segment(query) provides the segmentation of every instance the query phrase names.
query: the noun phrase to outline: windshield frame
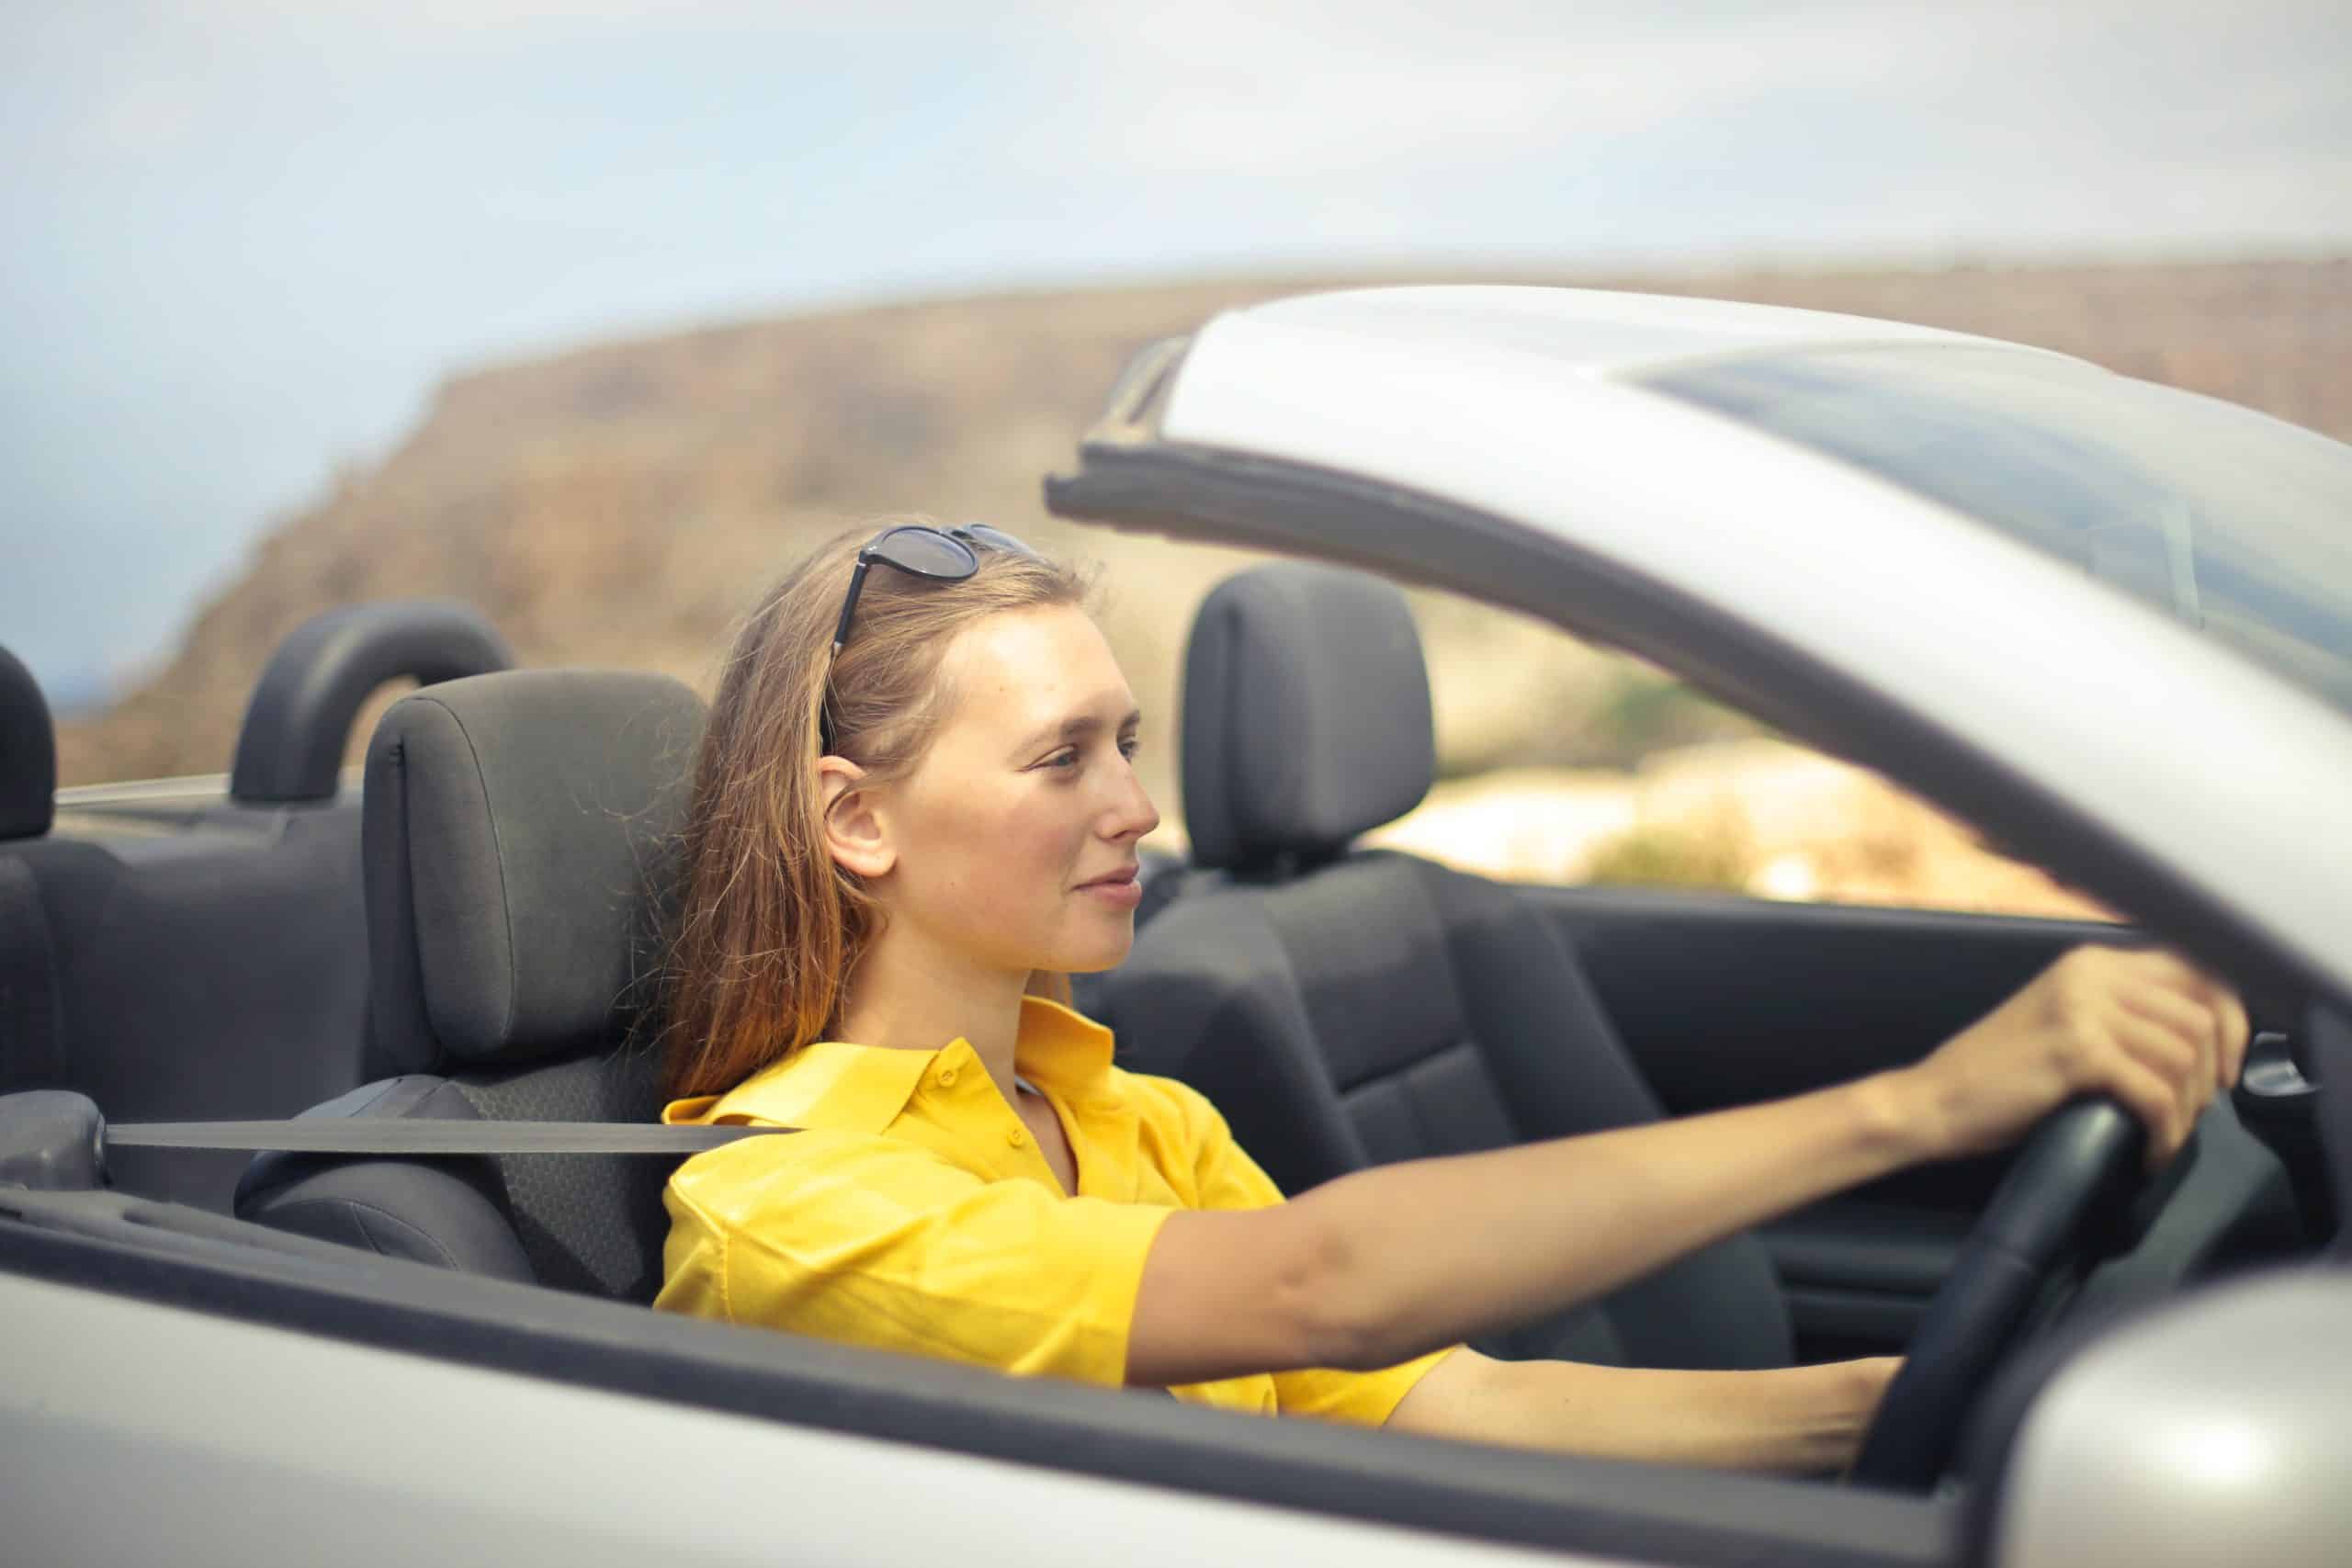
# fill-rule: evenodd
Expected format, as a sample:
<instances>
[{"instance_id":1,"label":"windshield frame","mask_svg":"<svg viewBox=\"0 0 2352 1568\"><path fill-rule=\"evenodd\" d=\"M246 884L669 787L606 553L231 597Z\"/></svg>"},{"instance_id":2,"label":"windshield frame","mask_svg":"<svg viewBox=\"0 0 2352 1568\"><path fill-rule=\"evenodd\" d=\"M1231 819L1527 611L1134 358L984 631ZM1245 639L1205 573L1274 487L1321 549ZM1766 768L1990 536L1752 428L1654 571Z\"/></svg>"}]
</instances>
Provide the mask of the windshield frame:
<instances>
[{"instance_id":1,"label":"windshield frame","mask_svg":"<svg viewBox=\"0 0 2352 1568\"><path fill-rule=\"evenodd\" d=\"M2301 998L2324 994L2352 1007L2352 951L2338 964L2270 920L2259 902L2243 904L2046 785L2001 751L1977 744L1849 666L1823 659L1768 626L1530 521L1503 516L1441 495L1313 464L1152 438L1155 397L1108 419L1102 438L1084 442L1079 472L1047 479L1047 509L1064 517L1155 535L1276 551L1362 568L1532 615L1587 641L1628 651L1819 750L1872 768L1984 831L2003 852L2040 865L2147 930L2265 995ZM2352 741L2352 722L2343 722L2329 742Z\"/></svg>"},{"instance_id":2,"label":"windshield frame","mask_svg":"<svg viewBox=\"0 0 2352 1568\"><path fill-rule=\"evenodd\" d=\"M2352 716L2352 446L2233 403L2124 377L2061 355L2018 353L1999 344L1961 343L1926 345L1812 344L1714 357L1643 371L1630 381L1849 466L2035 548L2154 608Z\"/></svg>"}]
</instances>

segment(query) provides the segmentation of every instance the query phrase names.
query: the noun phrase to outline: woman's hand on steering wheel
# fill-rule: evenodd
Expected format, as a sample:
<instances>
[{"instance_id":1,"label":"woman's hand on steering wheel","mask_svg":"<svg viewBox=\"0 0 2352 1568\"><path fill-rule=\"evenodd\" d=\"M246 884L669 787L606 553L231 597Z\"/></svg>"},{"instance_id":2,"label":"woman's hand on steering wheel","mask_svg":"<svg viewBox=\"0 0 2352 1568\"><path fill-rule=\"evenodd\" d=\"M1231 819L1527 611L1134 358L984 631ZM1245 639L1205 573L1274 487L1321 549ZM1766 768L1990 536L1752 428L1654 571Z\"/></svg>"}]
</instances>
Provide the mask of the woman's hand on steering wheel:
<instances>
[{"instance_id":1,"label":"woman's hand on steering wheel","mask_svg":"<svg viewBox=\"0 0 2352 1568\"><path fill-rule=\"evenodd\" d=\"M1931 1148L1943 1157L1984 1152L2010 1144L2061 1104L2078 1096L2109 1096L2135 1114L2148 1128L2147 1158L2153 1171L2177 1154L2212 1095L2236 1081L2250 1035L2245 1008L2231 989L2167 952L2086 946L2068 952L1990 1013L1901 1074Z\"/></svg>"}]
</instances>

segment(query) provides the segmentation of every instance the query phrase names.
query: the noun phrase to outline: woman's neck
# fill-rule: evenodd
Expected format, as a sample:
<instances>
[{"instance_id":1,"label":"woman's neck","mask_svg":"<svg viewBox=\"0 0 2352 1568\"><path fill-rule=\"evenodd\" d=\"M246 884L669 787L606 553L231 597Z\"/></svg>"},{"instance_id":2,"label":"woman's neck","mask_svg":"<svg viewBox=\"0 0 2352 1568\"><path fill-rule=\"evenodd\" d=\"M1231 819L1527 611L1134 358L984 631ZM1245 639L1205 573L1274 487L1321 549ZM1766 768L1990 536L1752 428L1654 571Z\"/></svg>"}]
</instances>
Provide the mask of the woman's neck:
<instances>
[{"instance_id":1,"label":"woman's neck","mask_svg":"<svg viewBox=\"0 0 2352 1568\"><path fill-rule=\"evenodd\" d=\"M968 1042L1009 1103L1015 1101L1014 1066L1023 994L1029 973L1001 971L972 964L968 958L925 940L921 931L894 921L872 944L855 967L842 1020L842 1037L860 1044L934 1052L959 1036Z\"/></svg>"}]
</instances>

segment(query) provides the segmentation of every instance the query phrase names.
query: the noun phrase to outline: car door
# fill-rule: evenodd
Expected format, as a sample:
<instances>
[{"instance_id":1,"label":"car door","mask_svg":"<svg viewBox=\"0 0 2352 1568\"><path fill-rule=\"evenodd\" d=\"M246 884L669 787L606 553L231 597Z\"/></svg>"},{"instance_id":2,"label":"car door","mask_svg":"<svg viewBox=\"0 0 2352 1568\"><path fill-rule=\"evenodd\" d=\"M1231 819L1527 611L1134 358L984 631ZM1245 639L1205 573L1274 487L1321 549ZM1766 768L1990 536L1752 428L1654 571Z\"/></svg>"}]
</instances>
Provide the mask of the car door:
<instances>
[{"instance_id":1,"label":"car door","mask_svg":"<svg viewBox=\"0 0 2352 1568\"><path fill-rule=\"evenodd\" d=\"M2086 942L2132 940L2128 929L2090 921L1779 901L1717 894L1624 887L1532 887L1524 894L1575 953L1628 1050L1670 1114L1691 1114L1801 1092L1916 1061L2070 947ZM1761 1229L1787 1292L1801 1359L1899 1351L1905 1345L2007 1162L2001 1156L1915 1168L1810 1206Z\"/></svg>"}]
</instances>

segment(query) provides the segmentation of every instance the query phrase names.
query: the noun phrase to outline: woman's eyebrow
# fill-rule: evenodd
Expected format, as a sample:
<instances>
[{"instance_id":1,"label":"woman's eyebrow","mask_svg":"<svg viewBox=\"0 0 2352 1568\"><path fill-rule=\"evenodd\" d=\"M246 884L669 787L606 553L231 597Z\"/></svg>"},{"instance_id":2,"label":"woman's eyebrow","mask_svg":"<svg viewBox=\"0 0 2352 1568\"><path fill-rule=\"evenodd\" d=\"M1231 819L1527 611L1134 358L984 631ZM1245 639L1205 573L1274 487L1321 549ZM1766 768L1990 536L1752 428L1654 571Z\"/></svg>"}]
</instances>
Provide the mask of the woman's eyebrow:
<instances>
[{"instance_id":1,"label":"woman's eyebrow","mask_svg":"<svg viewBox=\"0 0 2352 1568\"><path fill-rule=\"evenodd\" d=\"M1025 738L1017 749L1024 752L1049 741L1072 742L1095 734L1103 728L1103 722L1098 716L1076 715L1046 727ZM1140 722L1141 715L1138 707L1129 711L1119 722L1118 728L1123 731L1136 728Z\"/></svg>"}]
</instances>

